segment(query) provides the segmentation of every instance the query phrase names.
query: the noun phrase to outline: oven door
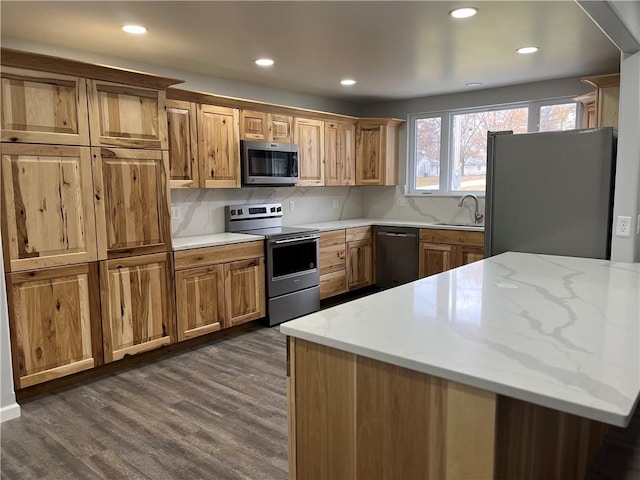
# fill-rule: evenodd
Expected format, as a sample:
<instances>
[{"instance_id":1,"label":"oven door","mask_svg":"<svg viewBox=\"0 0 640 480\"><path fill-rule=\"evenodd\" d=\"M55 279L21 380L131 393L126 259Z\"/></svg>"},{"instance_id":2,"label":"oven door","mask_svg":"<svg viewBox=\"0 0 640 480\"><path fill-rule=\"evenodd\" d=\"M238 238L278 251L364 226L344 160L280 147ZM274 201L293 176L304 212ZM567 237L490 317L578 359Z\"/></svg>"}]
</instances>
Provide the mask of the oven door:
<instances>
[{"instance_id":1,"label":"oven door","mask_svg":"<svg viewBox=\"0 0 640 480\"><path fill-rule=\"evenodd\" d=\"M310 234L302 236L280 239L267 239L267 296L271 298L319 285L319 269L318 265L319 251L318 234Z\"/></svg>"}]
</instances>

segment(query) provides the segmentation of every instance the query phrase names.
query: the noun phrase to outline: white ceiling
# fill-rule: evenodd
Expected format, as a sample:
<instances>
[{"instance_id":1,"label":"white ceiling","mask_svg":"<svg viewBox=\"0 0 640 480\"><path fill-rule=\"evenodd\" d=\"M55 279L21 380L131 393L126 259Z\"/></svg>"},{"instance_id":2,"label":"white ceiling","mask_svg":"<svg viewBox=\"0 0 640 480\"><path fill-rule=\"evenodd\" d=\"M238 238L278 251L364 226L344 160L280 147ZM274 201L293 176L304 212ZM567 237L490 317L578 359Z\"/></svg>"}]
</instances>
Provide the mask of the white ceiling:
<instances>
[{"instance_id":1,"label":"white ceiling","mask_svg":"<svg viewBox=\"0 0 640 480\"><path fill-rule=\"evenodd\" d=\"M225 2L112 1L102 2L13 1L1 0L1 37L42 43L150 64L305 93L356 101L408 98L466 90L466 82L483 82L483 88L557 78L619 71L620 53L574 1L442 2L345 2L247 2L243 1ZM462 5L479 7L479 14L467 20L455 20L448 16L449 10ZM149 29L145 36L127 35L119 28L126 23L141 23ZM255 59L264 56L272 57L276 63L270 69L261 69L254 64ZM514 49L526 45L540 46L540 52L532 55L518 55ZM349 88L340 86L339 79L352 77L359 83Z\"/></svg>"}]
</instances>

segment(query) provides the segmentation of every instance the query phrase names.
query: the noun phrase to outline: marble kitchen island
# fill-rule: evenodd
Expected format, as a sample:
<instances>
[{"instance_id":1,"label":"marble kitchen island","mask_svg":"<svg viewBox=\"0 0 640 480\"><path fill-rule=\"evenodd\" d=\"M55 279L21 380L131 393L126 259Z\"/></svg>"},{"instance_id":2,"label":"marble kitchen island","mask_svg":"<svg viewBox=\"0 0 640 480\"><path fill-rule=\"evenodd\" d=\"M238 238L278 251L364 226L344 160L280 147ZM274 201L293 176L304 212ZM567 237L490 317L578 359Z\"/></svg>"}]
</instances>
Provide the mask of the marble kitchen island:
<instances>
[{"instance_id":1,"label":"marble kitchen island","mask_svg":"<svg viewBox=\"0 0 640 480\"><path fill-rule=\"evenodd\" d=\"M589 464L601 444L609 424L626 427L634 411L640 391L640 264L614 263L601 260L515 253L506 253L291 321L279 327L289 338L288 359L290 478L503 478L560 479L583 478Z\"/></svg>"}]
</instances>

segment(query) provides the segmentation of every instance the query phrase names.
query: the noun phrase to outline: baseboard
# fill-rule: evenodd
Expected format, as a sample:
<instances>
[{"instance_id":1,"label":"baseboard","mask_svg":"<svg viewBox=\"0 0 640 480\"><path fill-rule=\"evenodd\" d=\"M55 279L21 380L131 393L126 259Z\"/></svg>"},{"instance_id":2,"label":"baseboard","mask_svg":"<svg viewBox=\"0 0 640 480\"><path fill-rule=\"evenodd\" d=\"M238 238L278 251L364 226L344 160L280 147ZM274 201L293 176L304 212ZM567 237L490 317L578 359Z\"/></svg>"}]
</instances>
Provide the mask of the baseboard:
<instances>
[{"instance_id":1,"label":"baseboard","mask_svg":"<svg viewBox=\"0 0 640 480\"><path fill-rule=\"evenodd\" d=\"M0 423L14 419L20 417L21 413L20 412L20 407L17 403L13 403L13 404L0 408Z\"/></svg>"}]
</instances>

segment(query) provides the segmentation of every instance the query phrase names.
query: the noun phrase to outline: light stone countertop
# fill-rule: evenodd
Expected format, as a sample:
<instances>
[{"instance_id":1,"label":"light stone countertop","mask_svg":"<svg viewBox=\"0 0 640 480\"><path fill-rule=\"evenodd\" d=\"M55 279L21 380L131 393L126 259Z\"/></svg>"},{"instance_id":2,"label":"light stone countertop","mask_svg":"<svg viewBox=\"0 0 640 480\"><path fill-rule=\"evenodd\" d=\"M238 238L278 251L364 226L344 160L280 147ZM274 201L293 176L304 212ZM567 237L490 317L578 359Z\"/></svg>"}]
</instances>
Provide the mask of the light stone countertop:
<instances>
[{"instance_id":1,"label":"light stone countertop","mask_svg":"<svg viewBox=\"0 0 640 480\"><path fill-rule=\"evenodd\" d=\"M392 219L366 218L355 218L357 219L340 220L298 225L294 225L297 227L316 228L322 231L368 226L374 225L383 226L413 227L420 228L429 228L472 231L484 231L484 225L473 226L469 225L443 225L432 222L426 222Z\"/></svg>"},{"instance_id":2,"label":"light stone countertop","mask_svg":"<svg viewBox=\"0 0 640 480\"><path fill-rule=\"evenodd\" d=\"M264 240L264 236L223 232L225 233L216 233L212 234L183 237L177 237L172 239L173 251L177 251L203 247L216 246L254 241Z\"/></svg>"},{"instance_id":3,"label":"light stone countertop","mask_svg":"<svg viewBox=\"0 0 640 480\"><path fill-rule=\"evenodd\" d=\"M509 252L305 316L280 325L281 332L288 335L569 413L623 427L628 425L640 394L640 264L617 263L601 260Z\"/></svg>"}]
</instances>

